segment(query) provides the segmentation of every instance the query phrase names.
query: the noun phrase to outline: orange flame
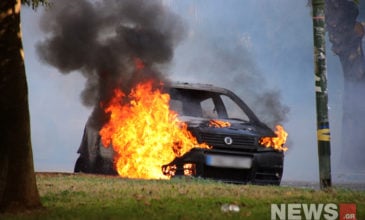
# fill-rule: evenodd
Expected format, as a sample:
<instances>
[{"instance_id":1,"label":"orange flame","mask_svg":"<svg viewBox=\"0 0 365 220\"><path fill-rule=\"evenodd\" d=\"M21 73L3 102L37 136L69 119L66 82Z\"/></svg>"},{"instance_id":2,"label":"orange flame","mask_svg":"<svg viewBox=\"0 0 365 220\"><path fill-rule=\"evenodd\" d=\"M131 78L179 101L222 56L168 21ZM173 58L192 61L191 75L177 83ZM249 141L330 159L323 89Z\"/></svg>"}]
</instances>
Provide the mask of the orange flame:
<instances>
[{"instance_id":1,"label":"orange flame","mask_svg":"<svg viewBox=\"0 0 365 220\"><path fill-rule=\"evenodd\" d=\"M277 125L275 128L277 129L275 131L276 137L264 137L259 140L259 143L264 146L269 148L270 147L280 151L287 151L288 149L285 145L288 134L281 125Z\"/></svg>"},{"instance_id":2,"label":"orange flame","mask_svg":"<svg viewBox=\"0 0 365 220\"><path fill-rule=\"evenodd\" d=\"M187 129L187 125L179 120L177 113L169 109L169 102L170 98L169 94L163 93L158 89L153 89L153 81L148 81L137 85L128 96L129 102L123 105L121 100L125 99L125 94L118 89L114 91L115 95L109 104L105 109L105 113L110 113L110 121L100 130L101 140L104 146L108 146L112 145L116 153L115 160L116 169L119 175L123 177L151 179L163 179L170 178L162 174L161 166L170 162L176 157L181 156L195 147L204 148L211 148L205 144L199 144L196 139Z\"/></svg>"},{"instance_id":3,"label":"orange flame","mask_svg":"<svg viewBox=\"0 0 365 220\"><path fill-rule=\"evenodd\" d=\"M230 127L231 125L231 123L229 122L219 120L213 119L209 121L209 126L212 127L221 128L226 127Z\"/></svg>"}]
</instances>

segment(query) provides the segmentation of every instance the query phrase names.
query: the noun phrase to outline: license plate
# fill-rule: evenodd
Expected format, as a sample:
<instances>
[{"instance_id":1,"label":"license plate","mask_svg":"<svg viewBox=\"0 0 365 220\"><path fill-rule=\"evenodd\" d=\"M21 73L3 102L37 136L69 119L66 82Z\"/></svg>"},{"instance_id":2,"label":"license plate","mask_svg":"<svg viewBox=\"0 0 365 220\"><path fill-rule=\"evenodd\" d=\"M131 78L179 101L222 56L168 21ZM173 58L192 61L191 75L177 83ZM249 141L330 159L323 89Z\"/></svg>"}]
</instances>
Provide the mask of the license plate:
<instances>
[{"instance_id":1,"label":"license plate","mask_svg":"<svg viewBox=\"0 0 365 220\"><path fill-rule=\"evenodd\" d=\"M209 166L217 167L232 168L239 168L250 169L252 166L252 158L248 157L237 156L217 155L206 155L206 164Z\"/></svg>"}]
</instances>

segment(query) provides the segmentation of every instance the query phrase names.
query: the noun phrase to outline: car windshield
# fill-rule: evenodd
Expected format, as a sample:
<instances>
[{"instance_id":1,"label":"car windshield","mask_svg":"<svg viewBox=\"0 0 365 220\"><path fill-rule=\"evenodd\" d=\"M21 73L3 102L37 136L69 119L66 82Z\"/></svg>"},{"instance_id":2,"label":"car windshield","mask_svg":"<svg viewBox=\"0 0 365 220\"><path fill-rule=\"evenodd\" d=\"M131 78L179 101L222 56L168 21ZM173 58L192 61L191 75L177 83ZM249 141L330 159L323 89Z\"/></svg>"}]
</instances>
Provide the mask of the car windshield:
<instances>
[{"instance_id":1,"label":"car windshield","mask_svg":"<svg viewBox=\"0 0 365 220\"><path fill-rule=\"evenodd\" d=\"M239 105L231 98L227 95L215 92L199 90L185 89L175 88L170 90L170 108L181 116L188 116L205 118L214 119L231 119L236 120L249 121L249 117Z\"/></svg>"}]
</instances>

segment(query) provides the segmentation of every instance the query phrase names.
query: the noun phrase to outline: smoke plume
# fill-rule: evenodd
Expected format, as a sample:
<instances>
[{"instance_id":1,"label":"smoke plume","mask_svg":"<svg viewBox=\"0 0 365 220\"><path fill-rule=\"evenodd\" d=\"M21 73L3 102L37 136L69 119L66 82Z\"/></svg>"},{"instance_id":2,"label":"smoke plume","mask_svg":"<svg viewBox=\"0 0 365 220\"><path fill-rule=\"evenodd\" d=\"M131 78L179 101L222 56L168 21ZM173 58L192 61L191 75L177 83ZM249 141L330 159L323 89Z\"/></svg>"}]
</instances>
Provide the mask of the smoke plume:
<instances>
[{"instance_id":1,"label":"smoke plume","mask_svg":"<svg viewBox=\"0 0 365 220\"><path fill-rule=\"evenodd\" d=\"M40 58L45 62L57 68L64 74L80 72L86 77L86 84L81 96L82 101L85 106L95 107L91 117L93 125L98 129L106 120L103 110L98 107L99 103L106 103L112 95L112 91L117 87L128 93L135 82L152 77L165 82L167 77L158 71L172 60L174 49L186 34L186 29L181 19L158 0L128 0L124 1L112 0L103 0L92 2L82 0L80 1L58 1L44 13L41 23L42 30L48 34L48 38L38 44L37 49ZM288 108L280 102L280 94L278 90L262 89L266 87L264 78L256 66L249 51L239 42L232 47L227 46L206 37L210 33L193 30L196 34L194 42L179 59L187 60L177 62L184 62L183 73L179 73L185 82L189 74L196 72L194 81L198 80L202 82L217 84L224 87L231 88L247 101L264 122L271 127L286 120ZM136 74L135 63L142 61L145 66L142 73Z\"/></svg>"},{"instance_id":2,"label":"smoke plume","mask_svg":"<svg viewBox=\"0 0 365 220\"><path fill-rule=\"evenodd\" d=\"M191 81L197 81L221 86L232 90L246 102L260 118L264 122L273 128L278 124L284 123L287 119L289 111L289 107L283 104L281 94L279 89L273 89L269 87L264 75L253 58L254 57L247 43L237 42L229 40L223 42L222 38L214 38L209 31L203 32L195 28L194 33L195 35L189 39L185 49L180 49L176 54L184 58L180 61L175 66L179 78L185 72L184 77ZM229 39L235 39L235 36L228 36Z\"/></svg>"},{"instance_id":3,"label":"smoke plume","mask_svg":"<svg viewBox=\"0 0 365 220\"><path fill-rule=\"evenodd\" d=\"M76 1L55 1L51 8L46 10L41 20L41 28L49 36L37 45L37 51L42 61L55 67L65 74L80 72L86 77L86 84L81 96L82 101L85 106L96 106L101 102L107 102L110 98L113 90L117 87L128 93L133 83L137 81L136 77L143 79L153 77L162 81L165 77L157 70L165 65L172 59L174 46L184 37L184 25L177 15L169 11L159 0L127 0L123 1L113 0L90 1L80 0ZM142 63L145 67L137 76L135 66L136 62ZM102 116L101 110L96 107L92 114ZM96 126L100 126L100 122L96 122Z\"/></svg>"}]
</instances>

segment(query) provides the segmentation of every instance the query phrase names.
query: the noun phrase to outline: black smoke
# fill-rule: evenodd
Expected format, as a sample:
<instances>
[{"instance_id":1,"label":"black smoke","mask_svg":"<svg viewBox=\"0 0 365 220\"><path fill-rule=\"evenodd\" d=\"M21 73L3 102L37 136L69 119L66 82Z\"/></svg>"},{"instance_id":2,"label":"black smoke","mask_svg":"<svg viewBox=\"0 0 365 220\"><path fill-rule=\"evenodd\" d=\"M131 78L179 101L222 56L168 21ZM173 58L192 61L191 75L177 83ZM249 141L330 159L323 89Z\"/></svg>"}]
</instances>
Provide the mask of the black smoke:
<instances>
[{"instance_id":1,"label":"black smoke","mask_svg":"<svg viewBox=\"0 0 365 220\"><path fill-rule=\"evenodd\" d=\"M93 1L80 0L76 1L55 1L50 8L46 10L41 19L41 27L48 37L37 45L37 52L42 61L59 69L63 74L76 73L82 73L86 80L86 84L81 96L82 101L85 106L95 106L92 118L103 118L103 113L98 107L99 103L105 103L111 98L112 92L117 87L128 93L133 83L141 79L152 78L162 81L167 79L159 70L172 60L174 47L183 38L185 31L184 25L177 15L169 11L159 0L109 0ZM143 62L145 69L137 71L135 67L135 62ZM99 127L104 119L95 122Z\"/></svg>"},{"instance_id":2,"label":"black smoke","mask_svg":"<svg viewBox=\"0 0 365 220\"><path fill-rule=\"evenodd\" d=\"M134 83L147 78L156 78L162 81L167 81L167 77L159 71L172 60L175 46L185 37L186 30L183 21L159 0L103 0L90 2L85 0L79 1L56 1L51 8L46 10L41 20L41 26L43 31L48 34L48 38L39 43L37 47L38 54L43 61L57 68L64 74L75 73L82 73L86 79L86 84L81 96L82 101L85 106L95 107L91 117L93 123L98 129L105 121L105 116L99 107L99 103L106 103L112 95L113 88L119 87L127 94ZM195 33L205 33L196 37L196 45L188 50L186 57L179 57L188 61L184 68L185 73L178 73L183 76L189 73L195 73L203 78L198 80L204 82L217 84L224 87L233 88L242 97L246 97L254 110L259 115L261 119L272 127L279 123L283 123L287 119L288 107L282 104L279 90L272 89L266 89L265 79L247 49L238 45L232 48L206 37L207 33L195 29ZM135 63L137 59L142 60L146 67L141 73L136 74ZM216 28L220 34L219 24Z\"/></svg>"}]
</instances>

